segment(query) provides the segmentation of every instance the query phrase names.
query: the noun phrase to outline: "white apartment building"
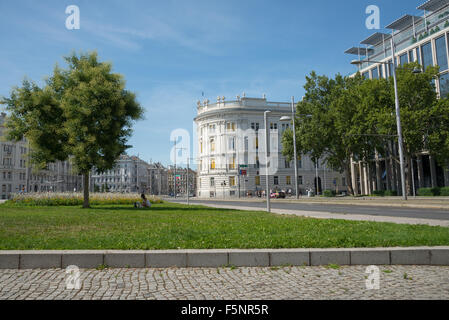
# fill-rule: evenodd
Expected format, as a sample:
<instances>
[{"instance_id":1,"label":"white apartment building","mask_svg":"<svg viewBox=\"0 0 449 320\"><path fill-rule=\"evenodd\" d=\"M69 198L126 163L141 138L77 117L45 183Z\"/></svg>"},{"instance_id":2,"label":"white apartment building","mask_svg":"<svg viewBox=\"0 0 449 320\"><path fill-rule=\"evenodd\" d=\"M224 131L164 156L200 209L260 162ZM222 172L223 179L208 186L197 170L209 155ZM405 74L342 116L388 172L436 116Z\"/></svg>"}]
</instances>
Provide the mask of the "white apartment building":
<instances>
[{"instance_id":1,"label":"white apartment building","mask_svg":"<svg viewBox=\"0 0 449 320\"><path fill-rule=\"evenodd\" d=\"M270 191L276 191L295 192L294 163L286 160L282 153L282 145L281 140L283 132L290 127L290 122L280 122L282 116L291 116L291 103L270 102L265 98L249 98L244 95L233 101L226 101L224 97L218 98L216 103L211 103L207 100L202 103L198 102L197 115L195 122L197 126L198 162L197 196L203 198L220 198L254 196L265 190L265 138L264 111L271 111L268 116L270 153L269 178ZM346 190L346 182L344 176L327 168L321 164L316 165L307 155L303 155L298 162L298 186L301 194L305 194L308 189L321 191L327 189L341 192Z\"/></svg>"},{"instance_id":2,"label":"white apartment building","mask_svg":"<svg viewBox=\"0 0 449 320\"><path fill-rule=\"evenodd\" d=\"M7 141L5 138L5 126L6 114L1 112L0 117L0 199L9 199L13 193L26 192L64 192L68 191L81 190L82 181L80 176L73 173L69 161L50 163L45 170L36 170L28 165L30 148L27 140L23 139L20 141Z\"/></svg>"},{"instance_id":3,"label":"white apartment building","mask_svg":"<svg viewBox=\"0 0 449 320\"><path fill-rule=\"evenodd\" d=\"M150 165L136 156L130 156L125 154L120 156L114 168L103 173L98 172L94 169L91 174L91 180L90 187L91 191L102 192L106 191L113 192L133 193L138 192L148 192L150 184L149 181L149 171Z\"/></svg>"}]
</instances>

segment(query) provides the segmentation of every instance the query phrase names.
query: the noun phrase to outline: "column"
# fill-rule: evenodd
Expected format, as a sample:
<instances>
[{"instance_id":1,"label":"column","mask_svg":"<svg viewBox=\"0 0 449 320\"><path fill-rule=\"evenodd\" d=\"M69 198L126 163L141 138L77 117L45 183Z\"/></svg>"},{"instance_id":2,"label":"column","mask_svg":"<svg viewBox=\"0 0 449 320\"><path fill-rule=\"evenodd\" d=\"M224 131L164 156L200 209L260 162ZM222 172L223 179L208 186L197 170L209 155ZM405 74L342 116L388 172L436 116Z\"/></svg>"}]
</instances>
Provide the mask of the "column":
<instances>
[{"instance_id":1,"label":"column","mask_svg":"<svg viewBox=\"0 0 449 320\"><path fill-rule=\"evenodd\" d=\"M423 165L423 159L422 155L419 155L417 158L418 176L418 188L424 188L425 186L424 174Z\"/></svg>"},{"instance_id":2,"label":"column","mask_svg":"<svg viewBox=\"0 0 449 320\"><path fill-rule=\"evenodd\" d=\"M356 165L351 158L351 173L352 185L354 193L354 195L358 195L359 193L357 181L357 171L355 165L356 167Z\"/></svg>"},{"instance_id":3,"label":"column","mask_svg":"<svg viewBox=\"0 0 449 320\"><path fill-rule=\"evenodd\" d=\"M431 176L431 182L432 188L434 188L438 186L437 184L437 180L436 165L434 157L429 155L430 168Z\"/></svg>"},{"instance_id":4,"label":"column","mask_svg":"<svg viewBox=\"0 0 449 320\"><path fill-rule=\"evenodd\" d=\"M363 168L363 164L360 160L358 163L359 168L359 172L360 188L360 194L363 195L365 191L364 188L364 183Z\"/></svg>"},{"instance_id":5,"label":"column","mask_svg":"<svg viewBox=\"0 0 449 320\"><path fill-rule=\"evenodd\" d=\"M445 187L449 187L449 167L448 165L445 169L444 167L444 175Z\"/></svg>"},{"instance_id":6,"label":"column","mask_svg":"<svg viewBox=\"0 0 449 320\"><path fill-rule=\"evenodd\" d=\"M379 191L383 190L382 175L381 171L381 167L379 159L379 155L376 149L375 159L376 159L375 163L376 175L376 186L375 190L378 191Z\"/></svg>"}]
</instances>

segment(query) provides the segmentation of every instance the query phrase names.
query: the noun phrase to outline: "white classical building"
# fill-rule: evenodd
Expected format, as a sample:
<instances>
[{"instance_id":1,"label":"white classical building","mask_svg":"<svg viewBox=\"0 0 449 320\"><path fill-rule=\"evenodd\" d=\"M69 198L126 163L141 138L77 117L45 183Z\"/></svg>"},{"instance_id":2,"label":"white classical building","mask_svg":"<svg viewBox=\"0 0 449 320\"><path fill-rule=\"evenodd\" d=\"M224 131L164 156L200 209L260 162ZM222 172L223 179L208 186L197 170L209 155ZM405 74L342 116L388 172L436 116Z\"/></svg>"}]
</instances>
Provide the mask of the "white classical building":
<instances>
[{"instance_id":1,"label":"white classical building","mask_svg":"<svg viewBox=\"0 0 449 320\"><path fill-rule=\"evenodd\" d=\"M218 98L216 103L211 103L207 100L202 103L198 102L198 113L195 121L197 126L198 160L198 181L197 196L203 198L222 198L252 196L259 194L265 189L265 136L264 111L272 111L268 114L269 136L269 183L271 191L295 192L294 163L286 160L282 153L281 137L285 130L290 127L290 122L280 122L282 116L291 116L291 103L275 102L268 102L266 98L249 98L244 95L233 101L226 101L224 97ZM346 183L343 175L327 169L320 164L316 165L308 156L302 156L298 161L298 186L301 194L305 194L307 189L316 190L318 179L318 192L328 189L340 192L346 190Z\"/></svg>"}]
</instances>

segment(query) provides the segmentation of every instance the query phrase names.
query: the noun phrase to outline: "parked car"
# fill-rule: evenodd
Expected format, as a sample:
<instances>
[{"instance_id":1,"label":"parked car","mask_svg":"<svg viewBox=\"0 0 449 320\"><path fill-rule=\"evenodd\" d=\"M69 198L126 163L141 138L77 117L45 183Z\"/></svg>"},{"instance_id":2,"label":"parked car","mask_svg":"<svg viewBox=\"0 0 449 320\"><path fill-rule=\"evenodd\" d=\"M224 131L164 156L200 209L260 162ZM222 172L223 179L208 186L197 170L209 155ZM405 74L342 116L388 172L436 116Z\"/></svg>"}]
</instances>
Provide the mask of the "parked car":
<instances>
[{"instance_id":1,"label":"parked car","mask_svg":"<svg viewBox=\"0 0 449 320\"><path fill-rule=\"evenodd\" d=\"M284 199L286 198L286 196L285 192L281 191L277 191L279 192L275 192L271 193L271 196L269 197L279 199L281 198Z\"/></svg>"}]
</instances>

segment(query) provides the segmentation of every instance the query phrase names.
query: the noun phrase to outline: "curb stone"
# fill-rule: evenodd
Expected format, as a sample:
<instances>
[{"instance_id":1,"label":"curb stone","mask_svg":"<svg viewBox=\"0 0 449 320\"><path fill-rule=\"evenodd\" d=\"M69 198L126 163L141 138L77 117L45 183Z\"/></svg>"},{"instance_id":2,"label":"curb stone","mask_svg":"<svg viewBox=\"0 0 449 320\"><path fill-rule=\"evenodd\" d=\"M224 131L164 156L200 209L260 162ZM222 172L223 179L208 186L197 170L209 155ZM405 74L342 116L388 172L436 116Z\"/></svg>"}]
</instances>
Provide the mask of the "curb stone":
<instances>
[{"instance_id":1,"label":"curb stone","mask_svg":"<svg viewBox=\"0 0 449 320\"><path fill-rule=\"evenodd\" d=\"M0 269L36 269L65 268L71 264L83 268L94 268L103 265L114 268L144 268L197 267L204 268L229 266L242 267L290 266L323 266L331 264L349 265L428 265L449 266L449 247L413 247L411 248L368 248L336 249L287 249L229 250L225 249L209 250L151 250L147 251L93 250L74 250L10 251L0 251Z\"/></svg>"}]
</instances>

